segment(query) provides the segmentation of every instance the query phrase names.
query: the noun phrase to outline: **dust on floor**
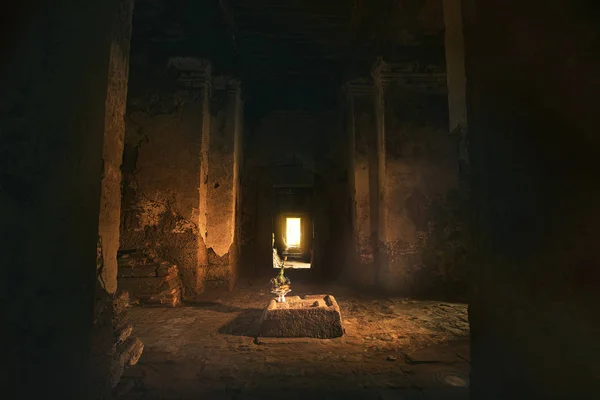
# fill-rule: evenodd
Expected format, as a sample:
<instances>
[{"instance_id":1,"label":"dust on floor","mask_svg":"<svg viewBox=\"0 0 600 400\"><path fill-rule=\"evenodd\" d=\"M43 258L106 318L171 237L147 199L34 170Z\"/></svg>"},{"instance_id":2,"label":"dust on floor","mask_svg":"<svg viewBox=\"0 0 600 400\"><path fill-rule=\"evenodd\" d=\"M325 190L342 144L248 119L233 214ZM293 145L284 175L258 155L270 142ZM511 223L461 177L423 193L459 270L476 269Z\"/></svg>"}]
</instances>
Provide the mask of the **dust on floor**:
<instances>
[{"instance_id":1,"label":"dust on floor","mask_svg":"<svg viewBox=\"0 0 600 400\"><path fill-rule=\"evenodd\" d=\"M204 302L175 308L132 308L128 312L136 334L145 343L145 350L138 364L126 371L121 387L126 389L120 399L314 399L410 399L414 398L467 399L468 391L469 357L467 306L463 304L361 295L337 286L322 287L307 285L295 285L294 295L329 293L333 295L341 307L345 336L335 339L292 339L256 338L262 312L272 296L266 286L247 285L229 293L207 296Z\"/></svg>"}]
</instances>

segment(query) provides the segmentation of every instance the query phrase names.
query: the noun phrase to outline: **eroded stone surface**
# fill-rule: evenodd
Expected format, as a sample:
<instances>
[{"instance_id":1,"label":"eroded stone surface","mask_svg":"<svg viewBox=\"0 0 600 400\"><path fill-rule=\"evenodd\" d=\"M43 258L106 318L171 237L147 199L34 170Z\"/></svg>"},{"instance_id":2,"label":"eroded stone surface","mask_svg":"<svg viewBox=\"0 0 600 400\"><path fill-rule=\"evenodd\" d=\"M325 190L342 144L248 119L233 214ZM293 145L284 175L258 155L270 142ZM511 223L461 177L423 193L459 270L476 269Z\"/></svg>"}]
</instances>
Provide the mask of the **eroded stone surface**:
<instances>
[{"instance_id":1,"label":"eroded stone surface","mask_svg":"<svg viewBox=\"0 0 600 400\"><path fill-rule=\"evenodd\" d=\"M342 319L339 307L334 297L330 295L308 295L303 297L295 296L286 297L286 303L279 303L272 299L265 310L261 319L260 336L269 337L292 337L335 338L343 335Z\"/></svg>"},{"instance_id":2,"label":"eroded stone surface","mask_svg":"<svg viewBox=\"0 0 600 400\"><path fill-rule=\"evenodd\" d=\"M143 248L155 251L157 255L179 267L186 293L192 295L202 291L202 278L199 274L199 249L204 245L200 230L200 204L201 166L202 136L210 119L208 111L208 93L205 86L210 78L210 65L203 60L195 60L198 70L189 70L194 64L191 59L182 64L180 59L176 59L170 68L182 67L178 75L182 80L169 79L165 70L164 81L160 88L150 85L130 91L126 117L127 127L123 160L123 194L120 248L128 250ZM138 64L132 63L133 74L144 75Z\"/></svg>"},{"instance_id":3,"label":"eroded stone surface","mask_svg":"<svg viewBox=\"0 0 600 400\"><path fill-rule=\"evenodd\" d=\"M169 263L157 257L150 257L143 254L136 253L134 254L125 254L119 260L119 264L118 281L120 289L128 291L131 295L133 301L146 304L176 306L181 300L182 284L177 266Z\"/></svg>"}]
</instances>

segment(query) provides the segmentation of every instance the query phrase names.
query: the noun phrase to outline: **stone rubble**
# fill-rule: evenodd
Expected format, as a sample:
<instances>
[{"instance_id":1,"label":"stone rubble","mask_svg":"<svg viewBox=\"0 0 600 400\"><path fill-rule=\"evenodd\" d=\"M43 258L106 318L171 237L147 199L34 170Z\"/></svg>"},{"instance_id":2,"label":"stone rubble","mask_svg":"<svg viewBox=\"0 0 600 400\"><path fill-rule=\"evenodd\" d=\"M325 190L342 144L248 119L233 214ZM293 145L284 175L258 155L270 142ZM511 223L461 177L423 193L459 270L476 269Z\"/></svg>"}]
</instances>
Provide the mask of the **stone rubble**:
<instances>
[{"instance_id":1,"label":"stone rubble","mask_svg":"<svg viewBox=\"0 0 600 400\"><path fill-rule=\"evenodd\" d=\"M136 364L143 353L144 345L139 338L131 336L133 328L126 315L126 310L129 306L129 296L128 292L122 292L113 299L113 322L115 339L111 353L113 354L113 362L111 378L112 378L111 387L116 387L122 376L125 369Z\"/></svg>"},{"instance_id":2,"label":"stone rubble","mask_svg":"<svg viewBox=\"0 0 600 400\"><path fill-rule=\"evenodd\" d=\"M118 284L120 289L128 291L133 302L152 305L176 306L181 302L182 290L182 284L177 266L161 259L162 258L149 256L141 252L124 254L119 257Z\"/></svg>"}]
</instances>

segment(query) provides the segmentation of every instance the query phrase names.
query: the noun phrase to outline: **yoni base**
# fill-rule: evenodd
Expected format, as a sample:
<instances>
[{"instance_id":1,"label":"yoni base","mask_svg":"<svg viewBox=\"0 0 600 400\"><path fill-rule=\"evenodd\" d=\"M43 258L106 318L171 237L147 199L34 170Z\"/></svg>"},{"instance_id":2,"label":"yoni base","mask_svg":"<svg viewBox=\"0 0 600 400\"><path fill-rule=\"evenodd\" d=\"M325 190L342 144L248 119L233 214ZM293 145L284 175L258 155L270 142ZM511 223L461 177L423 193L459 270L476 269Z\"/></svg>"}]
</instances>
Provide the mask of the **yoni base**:
<instances>
[{"instance_id":1,"label":"yoni base","mask_svg":"<svg viewBox=\"0 0 600 400\"><path fill-rule=\"evenodd\" d=\"M340 309L334 297L330 295L307 295L302 298L295 296L286 297L286 302L282 304L273 299L264 311L261 319L260 336L269 337L295 338L299 337L322 338L336 338L344 334Z\"/></svg>"}]
</instances>

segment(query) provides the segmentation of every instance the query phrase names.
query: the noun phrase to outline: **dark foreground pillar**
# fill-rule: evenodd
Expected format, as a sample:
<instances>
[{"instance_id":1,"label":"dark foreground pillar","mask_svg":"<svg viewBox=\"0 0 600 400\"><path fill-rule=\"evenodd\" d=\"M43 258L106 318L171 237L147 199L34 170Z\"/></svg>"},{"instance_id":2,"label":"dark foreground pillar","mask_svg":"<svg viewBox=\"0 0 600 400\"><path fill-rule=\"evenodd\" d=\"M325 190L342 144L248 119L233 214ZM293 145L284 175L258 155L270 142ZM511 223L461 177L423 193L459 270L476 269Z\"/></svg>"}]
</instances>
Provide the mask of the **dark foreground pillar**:
<instances>
[{"instance_id":1,"label":"dark foreground pillar","mask_svg":"<svg viewBox=\"0 0 600 400\"><path fill-rule=\"evenodd\" d=\"M68 399L85 398L92 331L93 302L96 277L96 248L98 235L103 144L110 50L113 29L119 5L119 0L65 1L56 2L31 2L10 20L14 28L3 50L0 114L0 250L2 256L3 325L9 336L3 357L7 374L2 377L13 387L3 391L8 397L23 399L45 397Z\"/></svg>"},{"instance_id":2,"label":"dark foreground pillar","mask_svg":"<svg viewBox=\"0 0 600 400\"><path fill-rule=\"evenodd\" d=\"M476 217L481 250L477 268L473 271L469 315L471 329L472 399L597 399L600 373L600 330L598 320L600 268L598 253L600 217L600 169L597 164L600 147L598 124L599 62L597 56L598 7L570 1L464 0L463 4L470 153L472 157L478 213Z\"/></svg>"}]
</instances>

